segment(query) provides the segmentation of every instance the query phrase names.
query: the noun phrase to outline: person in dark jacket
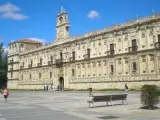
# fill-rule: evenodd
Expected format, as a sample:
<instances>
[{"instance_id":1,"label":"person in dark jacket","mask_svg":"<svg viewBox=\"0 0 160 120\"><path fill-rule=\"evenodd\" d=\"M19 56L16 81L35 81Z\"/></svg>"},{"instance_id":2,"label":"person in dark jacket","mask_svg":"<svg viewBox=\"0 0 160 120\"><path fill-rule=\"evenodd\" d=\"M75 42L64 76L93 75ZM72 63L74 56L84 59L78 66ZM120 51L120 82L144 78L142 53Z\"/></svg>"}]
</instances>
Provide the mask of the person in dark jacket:
<instances>
[{"instance_id":1,"label":"person in dark jacket","mask_svg":"<svg viewBox=\"0 0 160 120\"><path fill-rule=\"evenodd\" d=\"M126 82L125 87L125 92L128 93L128 86Z\"/></svg>"}]
</instances>

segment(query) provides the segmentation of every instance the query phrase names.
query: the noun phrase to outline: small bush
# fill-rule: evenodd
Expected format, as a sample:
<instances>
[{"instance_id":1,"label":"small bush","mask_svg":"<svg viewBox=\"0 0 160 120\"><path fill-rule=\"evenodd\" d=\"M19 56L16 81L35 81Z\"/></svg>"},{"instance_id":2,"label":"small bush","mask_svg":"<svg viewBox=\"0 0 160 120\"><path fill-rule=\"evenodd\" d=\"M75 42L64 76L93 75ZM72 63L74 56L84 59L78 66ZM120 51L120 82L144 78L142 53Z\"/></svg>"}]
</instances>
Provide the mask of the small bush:
<instances>
[{"instance_id":1,"label":"small bush","mask_svg":"<svg viewBox=\"0 0 160 120\"><path fill-rule=\"evenodd\" d=\"M143 106L143 108L153 109L157 106L154 105L158 104L159 100L159 95L160 95L159 91L158 86L154 85L143 85L141 91L142 89L141 98L141 102Z\"/></svg>"}]
</instances>

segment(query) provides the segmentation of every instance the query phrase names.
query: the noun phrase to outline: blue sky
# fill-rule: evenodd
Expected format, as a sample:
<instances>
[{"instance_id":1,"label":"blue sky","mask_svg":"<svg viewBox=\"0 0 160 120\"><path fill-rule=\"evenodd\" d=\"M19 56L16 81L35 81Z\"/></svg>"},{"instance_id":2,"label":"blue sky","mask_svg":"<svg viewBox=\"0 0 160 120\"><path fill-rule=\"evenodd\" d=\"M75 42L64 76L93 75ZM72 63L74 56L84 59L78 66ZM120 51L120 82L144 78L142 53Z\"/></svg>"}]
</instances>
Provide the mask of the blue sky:
<instances>
[{"instance_id":1,"label":"blue sky","mask_svg":"<svg viewBox=\"0 0 160 120\"><path fill-rule=\"evenodd\" d=\"M139 17L147 16L151 15L153 8L156 13L160 13L160 0L0 0L0 41L2 41L7 48L8 43L13 40L18 40L24 38L33 38L47 42L53 42L56 32L55 30L56 26L56 16L62 6L65 8L69 15L69 20L71 25L70 32L72 36L81 35L87 32L105 28L107 26L112 26L115 20L117 24L123 23L127 20L135 20L137 13Z\"/></svg>"}]
</instances>

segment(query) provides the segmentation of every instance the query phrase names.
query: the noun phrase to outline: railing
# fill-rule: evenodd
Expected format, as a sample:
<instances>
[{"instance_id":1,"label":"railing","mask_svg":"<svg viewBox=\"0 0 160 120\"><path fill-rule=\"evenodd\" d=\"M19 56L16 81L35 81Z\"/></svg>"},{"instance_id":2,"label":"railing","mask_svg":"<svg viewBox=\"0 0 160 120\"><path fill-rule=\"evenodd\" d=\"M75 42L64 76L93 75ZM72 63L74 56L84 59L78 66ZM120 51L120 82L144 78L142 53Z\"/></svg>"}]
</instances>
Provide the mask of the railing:
<instances>
[{"instance_id":1,"label":"railing","mask_svg":"<svg viewBox=\"0 0 160 120\"><path fill-rule=\"evenodd\" d=\"M13 60L10 60L10 63L13 63Z\"/></svg>"},{"instance_id":2,"label":"railing","mask_svg":"<svg viewBox=\"0 0 160 120\"><path fill-rule=\"evenodd\" d=\"M89 59L90 57L90 55L89 54L85 54L84 57L84 59Z\"/></svg>"},{"instance_id":3,"label":"railing","mask_svg":"<svg viewBox=\"0 0 160 120\"><path fill-rule=\"evenodd\" d=\"M70 59L71 63L73 61L75 61L75 57L70 57Z\"/></svg>"},{"instance_id":4,"label":"railing","mask_svg":"<svg viewBox=\"0 0 160 120\"><path fill-rule=\"evenodd\" d=\"M51 65L53 63L50 61L48 61L48 65Z\"/></svg>"},{"instance_id":5,"label":"railing","mask_svg":"<svg viewBox=\"0 0 160 120\"><path fill-rule=\"evenodd\" d=\"M37 63L37 66L41 66L41 64L39 63Z\"/></svg>"},{"instance_id":6,"label":"railing","mask_svg":"<svg viewBox=\"0 0 160 120\"><path fill-rule=\"evenodd\" d=\"M138 48L138 46L133 46L128 48L129 52L137 52Z\"/></svg>"},{"instance_id":7,"label":"railing","mask_svg":"<svg viewBox=\"0 0 160 120\"><path fill-rule=\"evenodd\" d=\"M56 59L56 66L58 67L62 67L63 63L63 59Z\"/></svg>"},{"instance_id":8,"label":"railing","mask_svg":"<svg viewBox=\"0 0 160 120\"><path fill-rule=\"evenodd\" d=\"M14 68L10 68L10 71L14 70L12 69Z\"/></svg>"},{"instance_id":9,"label":"railing","mask_svg":"<svg viewBox=\"0 0 160 120\"><path fill-rule=\"evenodd\" d=\"M23 69L24 67L25 66L20 66L20 69Z\"/></svg>"},{"instance_id":10,"label":"railing","mask_svg":"<svg viewBox=\"0 0 160 120\"><path fill-rule=\"evenodd\" d=\"M107 50L107 55L110 56L114 55L115 54L115 50L109 50L108 52Z\"/></svg>"},{"instance_id":11,"label":"railing","mask_svg":"<svg viewBox=\"0 0 160 120\"><path fill-rule=\"evenodd\" d=\"M158 48L160 48L160 42L156 42L155 45L156 50Z\"/></svg>"},{"instance_id":12,"label":"railing","mask_svg":"<svg viewBox=\"0 0 160 120\"><path fill-rule=\"evenodd\" d=\"M29 63L28 68L31 68L32 66L32 64L30 64Z\"/></svg>"}]
</instances>

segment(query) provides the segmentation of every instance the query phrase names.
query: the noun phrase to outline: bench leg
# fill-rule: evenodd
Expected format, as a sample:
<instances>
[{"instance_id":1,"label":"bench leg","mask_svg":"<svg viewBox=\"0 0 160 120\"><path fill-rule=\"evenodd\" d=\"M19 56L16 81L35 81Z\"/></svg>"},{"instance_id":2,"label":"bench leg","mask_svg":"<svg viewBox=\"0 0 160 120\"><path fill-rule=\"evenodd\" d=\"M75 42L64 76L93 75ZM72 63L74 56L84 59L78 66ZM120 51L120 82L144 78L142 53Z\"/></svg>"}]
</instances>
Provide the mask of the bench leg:
<instances>
[{"instance_id":1,"label":"bench leg","mask_svg":"<svg viewBox=\"0 0 160 120\"><path fill-rule=\"evenodd\" d=\"M93 107L95 108L94 101L93 103Z\"/></svg>"},{"instance_id":2,"label":"bench leg","mask_svg":"<svg viewBox=\"0 0 160 120\"><path fill-rule=\"evenodd\" d=\"M90 101L89 103L89 109L90 107Z\"/></svg>"},{"instance_id":3,"label":"bench leg","mask_svg":"<svg viewBox=\"0 0 160 120\"><path fill-rule=\"evenodd\" d=\"M108 101L106 101L106 106L108 106Z\"/></svg>"},{"instance_id":4,"label":"bench leg","mask_svg":"<svg viewBox=\"0 0 160 120\"><path fill-rule=\"evenodd\" d=\"M113 106L112 101L110 101L112 106Z\"/></svg>"},{"instance_id":5,"label":"bench leg","mask_svg":"<svg viewBox=\"0 0 160 120\"><path fill-rule=\"evenodd\" d=\"M124 101L122 99L122 104L124 104Z\"/></svg>"}]
</instances>

